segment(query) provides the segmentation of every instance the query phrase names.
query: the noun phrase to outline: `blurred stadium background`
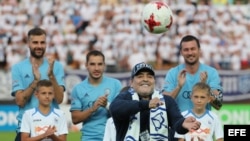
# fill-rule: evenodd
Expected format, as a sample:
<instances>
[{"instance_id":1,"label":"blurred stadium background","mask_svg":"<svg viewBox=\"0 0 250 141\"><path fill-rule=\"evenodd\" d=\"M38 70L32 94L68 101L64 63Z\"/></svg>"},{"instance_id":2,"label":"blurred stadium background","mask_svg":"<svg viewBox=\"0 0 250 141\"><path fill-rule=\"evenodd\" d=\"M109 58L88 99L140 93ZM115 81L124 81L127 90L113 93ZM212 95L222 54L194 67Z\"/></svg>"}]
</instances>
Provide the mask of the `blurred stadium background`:
<instances>
[{"instance_id":1,"label":"blurred stadium background","mask_svg":"<svg viewBox=\"0 0 250 141\"><path fill-rule=\"evenodd\" d=\"M66 89L64 101L61 107L66 113L68 118L70 131L69 140L79 140L79 131L80 125L72 125L69 112L70 94L72 87L87 76L84 65L85 61L85 55L89 50L96 49L103 51L106 57L106 74L117 78L121 80L123 85L129 84L130 68L136 63L143 61L152 64L157 71L157 87L160 89L164 82L164 77L168 69L183 61L179 54L179 42L182 36L186 34L192 34L200 38L202 51L201 61L218 69L221 77L224 91L224 105L220 111L215 111L221 119L223 124L250 124L250 39L250 0L162 0L169 4L174 14L174 22L170 31L163 34L150 34L140 24L140 13L145 3L151 0L0 0L0 113L0 139L5 139L5 141L12 141L15 134L17 108L12 97L10 96L11 86L11 81L10 70L11 66L29 55L26 43L26 35L28 30L34 26L40 26L47 30L48 36L48 46L46 55L57 59L64 65L66 74L65 80L66 84Z\"/></svg>"}]
</instances>

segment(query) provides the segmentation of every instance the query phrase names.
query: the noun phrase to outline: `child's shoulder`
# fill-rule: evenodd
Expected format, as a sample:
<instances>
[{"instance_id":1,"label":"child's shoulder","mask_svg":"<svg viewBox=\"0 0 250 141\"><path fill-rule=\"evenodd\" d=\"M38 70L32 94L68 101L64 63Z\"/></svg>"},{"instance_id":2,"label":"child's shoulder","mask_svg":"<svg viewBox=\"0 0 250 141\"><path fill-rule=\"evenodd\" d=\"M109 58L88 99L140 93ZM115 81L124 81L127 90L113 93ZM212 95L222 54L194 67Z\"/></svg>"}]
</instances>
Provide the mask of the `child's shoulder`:
<instances>
[{"instance_id":1,"label":"child's shoulder","mask_svg":"<svg viewBox=\"0 0 250 141\"><path fill-rule=\"evenodd\" d=\"M57 113L59 115L64 115L66 113L64 111L60 109L55 108L53 109L54 113Z\"/></svg>"},{"instance_id":2,"label":"child's shoulder","mask_svg":"<svg viewBox=\"0 0 250 141\"><path fill-rule=\"evenodd\" d=\"M214 111L208 110L207 111L207 112L210 116L214 118L218 118L218 116Z\"/></svg>"}]
</instances>

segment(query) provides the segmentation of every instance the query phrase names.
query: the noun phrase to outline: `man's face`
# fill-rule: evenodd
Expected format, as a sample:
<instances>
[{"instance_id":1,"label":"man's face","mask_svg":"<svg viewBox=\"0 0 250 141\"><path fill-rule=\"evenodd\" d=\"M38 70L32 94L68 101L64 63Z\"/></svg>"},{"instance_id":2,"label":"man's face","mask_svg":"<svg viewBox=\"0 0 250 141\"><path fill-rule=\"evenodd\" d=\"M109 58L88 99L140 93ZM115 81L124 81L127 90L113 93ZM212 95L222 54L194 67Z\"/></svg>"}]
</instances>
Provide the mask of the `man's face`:
<instances>
[{"instance_id":1,"label":"man's face","mask_svg":"<svg viewBox=\"0 0 250 141\"><path fill-rule=\"evenodd\" d=\"M43 57L46 50L46 36L44 35L33 35L29 37L28 44L30 49L30 53L32 57L37 58L41 58Z\"/></svg>"},{"instance_id":2,"label":"man's face","mask_svg":"<svg viewBox=\"0 0 250 141\"><path fill-rule=\"evenodd\" d=\"M184 58L186 64L191 65L192 65L196 64L199 60L200 53L200 49L199 49L197 44L195 40L191 40L193 41L182 42L182 44L181 53Z\"/></svg>"},{"instance_id":3,"label":"man's face","mask_svg":"<svg viewBox=\"0 0 250 141\"><path fill-rule=\"evenodd\" d=\"M86 67L89 73L89 77L93 79L99 79L101 78L103 73L105 69L105 64L102 56L90 56L90 57L87 63L86 62Z\"/></svg>"},{"instance_id":4,"label":"man's face","mask_svg":"<svg viewBox=\"0 0 250 141\"><path fill-rule=\"evenodd\" d=\"M133 77L131 81L131 85L134 89L136 93L137 92L140 97L146 98L150 98L152 94L154 91L155 83L155 79L153 75L149 72L145 71L141 72L139 72L135 77L134 75L134 79Z\"/></svg>"}]
</instances>

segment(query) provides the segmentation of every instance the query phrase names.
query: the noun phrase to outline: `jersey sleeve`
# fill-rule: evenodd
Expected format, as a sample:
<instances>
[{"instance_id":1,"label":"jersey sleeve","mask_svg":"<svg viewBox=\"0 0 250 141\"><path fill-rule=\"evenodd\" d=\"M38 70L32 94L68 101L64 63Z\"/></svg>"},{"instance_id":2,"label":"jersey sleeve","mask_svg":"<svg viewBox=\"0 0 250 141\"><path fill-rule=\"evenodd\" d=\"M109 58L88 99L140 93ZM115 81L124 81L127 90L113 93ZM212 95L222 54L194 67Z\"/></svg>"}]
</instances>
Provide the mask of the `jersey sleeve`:
<instances>
[{"instance_id":1,"label":"jersey sleeve","mask_svg":"<svg viewBox=\"0 0 250 141\"><path fill-rule=\"evenodd\" d=\"M20 90L24 89L24 87L21 81L22 79L20 74L19 76L19 70L17 65L14 65L11 69L12 86L12 90L11 95L14 96L15 96L15 92L18 90Z\"/></svg>"},{"instance_id":2,"label":"jersey sleeve","mask_svg":"<svg viewBox=\"0 0 250 141\"><path fill-rule=\"evenodd\" d=\"M173 69L170 69L166 74L164 82L164 91L169 92L173 91L174 90L176 86L177 78L176 71L175 73Z\"/></svg>"},{"instance_id":3,"label":"jersey sleeve","mask_svg":"<svg viewBox=\"0 0 250 141\"><path fill-rule=\"evenodd\" d=\"M80 98L78 96L77 86L75 86L72 91L71 96L71 104L70 111L78 110L82 110L82 104Z\"/></svg>"},{"instance_id":4,"label":"jersey sleeve","mask_svg":"<svg viewBox=\"0 0 250 141\"><path fill-rule=\"evenodd\" d=\"M218 117L217 115L215 118L215 128L214 132L215 130L214 136L215 134L215 139L224 138L224 134L221 122L219 118Z\"/></svg>"},{"instance_id":5,"label":"jersey sleeve","mask_svg":"<svg viewBox=\"0 0 250 141\"><path fill-rule=\"evenodd\" d=\"M67 117L66 119L65 113L62 113L60 118L59 122L58 126L59 124L58 130L57 128L58 135L68 134Z\"/></svg>"},{"instance_id":6,"label":"jersey sleeve","mask_svg":"<svg viewBox=\"0 0 250 141\"><path fill-rule=\"evenodd\" d=\"M29 116L28 112L25 112L22 119L20 132L29 133L31 132L31 123L32 121Z\"/></svg>"},{"instance_id":7,"label":"jersey sleeve","mask_svg":"<svg viewBox=\"0 0 250 141\"><path fill-rule=\"evenodd\" d=\"M115 80L114 91L114 95L113 93L112 98L111 96L109 100L111 103L120 92L122 88L122 85L120 81L119 80Z\"/></svg>"}]
</instances>

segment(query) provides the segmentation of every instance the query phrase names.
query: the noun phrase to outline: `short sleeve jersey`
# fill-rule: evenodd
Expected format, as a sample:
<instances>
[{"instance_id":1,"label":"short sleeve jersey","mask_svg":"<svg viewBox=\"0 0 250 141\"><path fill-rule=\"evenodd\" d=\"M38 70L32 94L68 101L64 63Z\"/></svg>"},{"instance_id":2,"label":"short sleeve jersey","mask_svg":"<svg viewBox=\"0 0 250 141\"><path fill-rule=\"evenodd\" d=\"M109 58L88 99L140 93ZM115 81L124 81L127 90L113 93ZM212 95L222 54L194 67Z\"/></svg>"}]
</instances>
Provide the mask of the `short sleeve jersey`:
<instances>
[{"instance_id":1,"label":"short sleeve jersey","mask_svg":"<svg viewBox=\"0 0 250 141\"><path fill-rule=\"evenodd\" d=\"M93 106L94 103L96 99L101 96L108 94L108 101L110 104L120 91L122 87L121 83L119 80L105 76L104 75L102 81L98 86L94 86L89 83L87 78L83 81L75 86L72 91L71 96L72 100L71 101L71 106L70 111L78 110L82 111L88 109ZM82 141L91 140L103 140L104 133L105 129L105 125L107 120L109 116L109 114L108 110L104 107L99 107L99 108L96 112L92 114L90 118L83 123L81 131L82 133Z\"/></svg>"},{"instance_id":2,"label":"short sleeve jersey","mask_svg":"<svg viewBox=\"0 0 250 141\"><path fill-rule=\"evenodd\" d=\"M45 133L49 126L55 126L56 130L55 136L56 135L68 134L67 119L63 111L62 111L58 109L52 108L50 112L46 115L42 114L37 107L32 109L30 109L24 112L23 118L22 120L20 132L29 133L31 137L34 137ZM46 141L48 141L47 138Z\"/></svg>"}]
</instances>

